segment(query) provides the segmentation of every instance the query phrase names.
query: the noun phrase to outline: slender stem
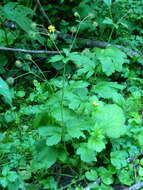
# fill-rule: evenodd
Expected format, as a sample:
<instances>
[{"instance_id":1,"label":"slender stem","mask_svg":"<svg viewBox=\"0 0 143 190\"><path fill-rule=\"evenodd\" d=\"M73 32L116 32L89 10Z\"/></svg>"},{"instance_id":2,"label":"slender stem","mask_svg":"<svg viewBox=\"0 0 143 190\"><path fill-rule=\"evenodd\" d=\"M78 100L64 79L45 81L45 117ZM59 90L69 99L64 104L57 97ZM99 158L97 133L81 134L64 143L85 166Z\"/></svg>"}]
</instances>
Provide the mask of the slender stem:
<instances>
[{"instance_id":1,"label":"slender stem","mask_svg":"<svg viewBox=\"0 0 143 190\"><path fill-rule=\"evenodd\" d=\"M59 49L57 45L53 39L51 38L50 38L55 47L60 55L62 56L62 53ZM54 35L54 34L55 33L51 34ZM54 36L53 35L53 37L54 37Z\"/></svg>"},{"instance_id":2,"label":"slender stem","mask_svg":"<svg viewBox=\"0 0 143 190\"><path fill-rule=\"evenodd\" d=\"M122 16L118 21L116 24L117 26L122 20L122 19L126 17L131 10L130 10ZM113 34L115 27L114 25L113 27L110 34L108 41L108 44L111 40L111 38ZM109 8L111 17L113 19L112 17L111 8L110 6L110 10Z\"/></svg>"},{"instance_id":3,"label":"slender stem","mask_svg":"<svg viewBox=\"0 0 143 190\"><path fill-rule=\"evenodd\" d=\"M113 26L108 40L108 43L110 43L114 30L114 26Z\"/></svg>"},{"instance_id":4,"label":"slender stem","mask_svg":"<svg viewBox=\"0 0 143 190\"><path fill-rule=\"evenodd\" d=\"M26 73L25 73L14 78L15 79L16 79L20 78L29 74L32 74L41 80L44 80L36 74L32 72L28 72Z\"/></svg>"},{"instance_id":5,"label":"slender stem","mask_svg":"<svg viewBox=\"0 0 143 190\"><path fill-rule=\"evenodd\" d=\"M29 74L30 74L30 72L26 72L28 73L25 73L14 78L15 79L17 79Z\"/></svg>"},{"instance_id":6,"label":"slender stem","mask_svg":"<svg viewBox=\"0 0 143 190\"><path fill-rule=\"evenodd\" d=\"M38 4L42 14L46 19L47 20L49 25L52 25L52 23L45 11L41 4L40 0L37 0L37 4Z\"/></svg>"},{"instance_id":7,"label":"slender stem","mask_svg":"<svg viewBox=\"0 0 143 190\"><path fill-rule=\"evenodd\" d=\"M63 190L78 182L84 179L84 177L82 177L76 180L73 181L75 182L71 182L71 183L67 185L60 189Z\"/></svg>"},{"instance_id":8,"label":"slender stem","mask_svg":"<svg viewBox=\"0 0 143 190\"><path fill-rule=\"evenodd\" d=\"M62 124L64 121L63 105L64 106L63 104L64 96L65 82L65 78L66 68L66 63L64 63L63 75L62 88L61 102L61 114ZM55 42L52 38L50 38L55 47L61 56L62 56L62 54L60 50L58 48Z\"/></svg>"},{"instance_id":9,"label":"slender stem","mask_svg":"<svg viewBox=\"0 0 143 190\"><path fill-rule=\"evenodd\" d=\"M30 60L38 69L44 78L46 81L47 79L44 74L40 68L34 60L30 59Z\"/></svg>"},{"instance_id":10,"label":"slender stem","mask_svg":"<svg viewBox=\"0 0 143 190\"><path fill-rule=\"evenodd\" d=\"M72 49L74 44L80 29L81 24L90 16L88 16L86 17L82 20L81 20L76 32L75 36L72 43L70 47L70 52Z\"/></svg>"},{"instance_id":11,"label":"slender stem","mask_svg":"<svg viewBox=\"0 0 143 190\"><path fill-rule=\"evenodd\" d=\"M118 20L117 24L119 24L123 18L125 18L131 11L131 9L126 13Z\"/></svg>"}]
</instances>

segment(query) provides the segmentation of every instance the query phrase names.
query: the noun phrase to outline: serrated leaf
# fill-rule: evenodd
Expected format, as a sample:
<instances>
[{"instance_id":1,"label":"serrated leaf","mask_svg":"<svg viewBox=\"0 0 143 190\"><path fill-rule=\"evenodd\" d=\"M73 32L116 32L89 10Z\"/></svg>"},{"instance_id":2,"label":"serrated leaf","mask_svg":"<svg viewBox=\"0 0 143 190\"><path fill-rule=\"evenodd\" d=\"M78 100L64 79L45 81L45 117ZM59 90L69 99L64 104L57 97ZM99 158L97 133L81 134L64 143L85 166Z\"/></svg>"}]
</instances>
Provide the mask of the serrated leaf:
<instances>
[{"instance_id":1,"label":"serrated leaf","mask_svg":"<svg viewBox=\"0 0 143 190\"><path fill-rule=\"evenodd\" d=\"M18 4L14 2L9 2L11 3L7 3L3 8L4 13L6 18L17 23L24 31L29 32L31 29L32 20L27 17L27 15L32 15L34 14L33 10L29 8L22 5L18 5Z\"/></svg>"},{"instance_id":2,"label":"serrated leaf","mask_svg":"<svg viewBox=\"0 0 143 190\"><path fill-rule=\"evenodd\" d=\"M131 175L130 171L127 171L124 169L120 171L118 175L119 179L122 184L129 185L130 186L133 182L133 177Z\"/></svg>"},{"instance_id":3,"label":"serrated leaf","mask_svg":"<svg viewBox=\"0 0 143 190\"><path fill-rule=\"evenodd\" d=\"M103 21L104 25L105 24L113 25L114 23L112 19L108 17L106 17Z\"/></svg>"},{"instance_id":4,"label":"serrated leaf","mask_svg":"<svg viewBox=\"0 0 143 190\"><path fill-rule=\"evenodd\" d=\"M47 137L46 143L48 146L52 146L58 144L61 140L61 135L59 134L55 134L52 136Z\"/></svg>"},{"instance_id":5,"label":"serrated leaf","mask_svg":"<svg viewBox=\"0 0 143 190\"><path fill-rule=\"evenodd\" d=\"M43 112L39 111L42 113L38 114L40 113L36 111L34 113L36 114L36 112L38 113L35 118L34 123L33 125L37 128L44 126L48 126L51 122L51 118L49 117L48 112L44 111ZM31 107L27 108L30 109L30 108ZM38 107L37 108L38 110Z\"/></svg>"},{"instance_id":6,"label":"serrated leaf","mask_svg":"<svg viewBox=\"0 0 143 190\"><path fill-rule=\"evenodd\" d=\"M84 88L88 87L89 85L89 83L85 81L79 80L80 81L75 81L71 80L69 86L69 88L73 89Z\"/></svg>"},{"instance_id":7,"label":"serrated leaf","mask_svg":"<svg viewBox=\"0 0 143 190\"><path fill-rule=\"evenodd\" d=\"M139 176L143 176L143 167L140 166L138 170Z\"/></svg>"},{"instance_id":8,"label":"serrated leaf","mask_svg":"<svg viewBox=\"0 0 143 190\"><path fill-rule=\"evenodd\" d=\"M78 117L78 115L74 112L71 110L65 108L64 110L63 108L64 122L66 131L68 136L69 136L73 138L79 138L80 136L85 137L84 132L83 134L83 130L85 130L86 125L87 121L82 117ZM53 111L52 109L52 114L55 119L56 120L61 122L62 120L61 115L61 111L60 113L59 109L54 109Z\"/></svg>"},{"instance_id":9,"label":"serrated leaf","mask_svg":"<svg viewBox=\"0 0 143 190\"><path fill-rule=\"evenodd\" d=\"M86 124L86 120L84 120L81 116L81 118L77 116L74 112L65 112L67 113L66 118L67 116L65 123L67 129L68 135L72 137L73 138L85 137L84 133L83 132L84 129Z\"/></svg>"},{"instance_id":10,"label":"serrated leaf","mask_svg":"<svg viewBox=\"0 0 143 190\"><path fill-rule=\"evenodd\" d=\"M8 43L9 45L13 44L14 40L15 42L16 37L12 32L8 31L7 33L7 37ZM2 46L6 46L7 44L5 38L5 32L4 31L0 29L0 45ZM3 64L3 63L2 62L2 64Z\"/></svg>"},{"instance_id":11,"label":"serrated leaf","mask_svg":"<svg viewBox=\"0 0 143 190\"><path fill-rule=\"evenodd\" d=\"M0 95L2 95L4 99L4 101L10 105L12 105L12 94L6 82L0 77Z\"/></svg>"},{"instance_id":12,"label":"serrated leaf","mask_svg":"<svg viewBox=\"0 0 143 190\"><path fill-rule=\"evenodd\" d=\"M112 185L106 185L102 183L100 187L95 190L115 190L110 186Z\"/></svg>"},{"instance_id":13,"label":"serrated leaf","mask_svg":"<svg viewBox=\"0 0 143 190\"><path fill-rule=\"evenodd\" d=\"M108 76L109 76L116 71L121 72L122 70L122 66L126 61L127 63L127 58L126 54L119 49L114 47L109 47L105 49L101 49L97 48L95 49L96 55L101 64L103 72Z\"/></svg>"},{"instance_id":14,"label":"serrated leaf","mask_svg":"<svg viewBox=\"0 0 143 190\"><path fill-rule=\"evenodd\" d=\"M127 164L128 153L125 151L114 151L116 152L111 152L110 156L111 158L111 162L113 165L114 166L116 167L114 168L121 169L123 167L125 167L128 163Z\"/></svg>"},{"instance_id":15,"label":"serrated leaf","mask_svg":"<svg viewBox=\"0 0 143 190\"><path fill-rule=\"evenodd\" d=\"M8 180L4 177L0 177L0 184L4 187L6 187L8 184Z\"/></svg>"},{"instance_id":16,"label":"serrated leaf","mask_svg":"<svg viewBox=\"0 0 143 190\"><path fill-rule=\"evenodd\" d=\"M122 85L121 85L116 82L109 82L105 81L101 81L97 83L94 87L94 91L97 93L98 93L99 96L103 98L110 98L114 96L115 93L116 95L119 90L122 90L126 87Z\"/></svg>"},{"instance_id":17,"label":"serrated leaf","mask_svg":"<svg viewBox=\"0 0 143 190\"><path fill-rule=\"evenodd\" d=\"M12 122L16 119L16 114L15 113L11 111L7 111L6 113L5 111L4 117L7 123Z\"/></svg>"},{"instance_id":18,"label":"serrated leaf","mask_svg":"<svg viewBox=\"0 0 143 190\"><path fill-rule=\"evenodd\" d=\"M33 153L33 155L34 159L31 162L31 166L30 166L32 170L44 169L48 169L49 168L56 162L57 158L57 154L56 150L52 147L49 147L47 146L45 141L43 140L41 141L39 141L36 145L36 149Z\"/></svg>"},{"instance_id":19,"label":"serrated leaf","mask_svg":"<svg viewBox=\"0 0 143 190\"><path fill-rule=\"evenodd\" d=\"M102 128L107 136L113 138L117 138L124 134L126 130L124 129L126 129L124 125L125 121L125 117L123 112L121 108L118 106L114 104L109 104L102 107L99 107L94 117L95 117L96 123L98 125Z\"/></svg>"},{"instance_id":20,"label":"serrated leaf","mask_svg":"<svg viewBox=\"0 0 143 190\"><path fill-rule=\"evenodd\" d=\"M2 171L2 175L5 176L7 176L10 171L10 168L8 166L4 166L6 167L3 167Z\"/></svg>"},{"instance_id":21,"label":"serrated leaf","mask_svg":"<svg viewBox=\"0 0 143 190\"><path fill-rule=\"evenodd\" d=\"M88 163L95 161L96 161L96 155L95 151L92 150L88 148L87 144L85 143L80 144L80 147L78 148L76 153L79 155L80 155L81 160Z\"/></svg>"},{"instance_id":22,"label":"serrated leaf","mask_svg":"<svg viewBox=\"0 0 143 190\"><path fill-rule=\"evenodd\" d=\"M60 70L64 68L64 63L62 62L53 62L55 63L51 63L52 67L56 69L56 70Z\"/></svg>"},{"instance_id":23,"label":"serrated leaf","mask_svg":"<svg viewBox=\"0 0 143 190\"><path fill-rule=\"evenodd\" d=\"M38 29L35 27L34 29L32 26L33 22L31 18L28 17L32 17L34 15L34 11L31 9L27 7L22 5L18 5L18 3L14 2L9 2L3 6L3 10L5 18L16 23L21 29L28 33L29 37L33 39L34 40L38 40L43 46L44 44L44 39L39 33Z\"/></svg>"},{"instance_id":24,"label":"serrated leaf","mask_svg":"<svg viewBox=\"0 0 143 190\"><path fill-rule=\"evenodd\" d=\"M69 60L70 60L76 65L78 65L76 66L80 68L77 70L77 75L80 76L84 74L86 74L86 78L88 78L93 75L95 67L95 62L91 60L91 59L86 56L75 53L71 53L69 56Z\"/></svg>"},{"instance_id":25,"label":"serrated leaf","mask_svg":"<svg viewBox=\"0 0 143 190\"><path fill-rule=\"evenodd\" d=\"M112 174L110 171L103 167L99 167L98 170L99 175L101 178L104 184L109 185L113 183L113 179Z\"/></svg>"},{"instance_id":26,"label":"serrated leaf","mask_svg":"<svg viewBox=\"0 0 143 190\"><path fill-rule=\"evenodd\" d=\"M97 178L98 177L97 172L96 170L89 170L91 171L87 171L85 174L86 178L91 181L95 181Z\"/></svg>"},{"instance_id":27,"label":"serrated leaf","mask_svg":"<svg viewBox=\"0 0 143 190\"><path fill-rule=\"evenodd\" d=\"M52 56L49 61L50 63L54 63L60 61L64 59L64 56L60 55L54 55L56 56Z\"/></svg>"},{"instance_id":28,"label":"serrated leaf","mask_svg":"<svg viewBox=\"0 0 143 190\"><path fill-rule=\"evenodd\" d=\"M59 143L61 140L61 133L62 131L60 127L55 125L47 125L49 126L41 127L38 129L40 135L46 137L46 143L48 146L52 146Z\"/></svg>"},{"instance_id":29,"label":"serrated leaf","mask_svg":"<svg viewBox=\"0 0 143 190\"><path fill-rule=\"evenodd\" d=\"M9 175L8 176L8 180L11 182L17 181L16 180L18 177L17 173L14 171L10 171Z\"/></svg>"},{"instance_id":30,"label":"serrated leaf","mask_svg":"<svg viewBox=\"0 0 143 190\"><path fill-rule=\"evenodd\" d=\"M138 142L140 146L143 146L143 132L141 131L140 133L135 136L135 138Z\"/></svg>"},{"instance_id":31,"label":"serrated leaf","mask_svg":"<svg viewBox=\"0 0 143 190\"><path fill-rule=\"evenodd\" d=\"M88 141L88 146L89 148L98 152L101 152L105 147L105 143L104 136L102 135L98 135L96 136L91 136Z\"/></svg>"},{"instance_id":32,"label":"serrated leaf","mask_svg":"<svg viewBox=\"0 0 143 190\"><path fill-rule=\"evenodd\" d=\"M57 189L57 183L54 178L55 177L49 176L51 177L47 177L47 179L40 180L40 185L41 183L44 187L44 189L48 189L55 190Z\"/></svg>"},{"instance_id":33,"label":"serrated leaf","mask_svg":"<svg viewBox=\"0 0 143 190\"><path fill-rule=\"evenodd\" d=\"M66 123L66 124L68 135L72 137L73 138L85 137L85 136L82 130L85 128L83 128L84 124L85 121L83 121L75 117L74 119L70 118L69 119Z\"/></svg>"},{"instance_id":34,"label":"serrated leaf","mask_svg":"<svg viewBox=\"0 0 143 190\"><path fill-rule=\"evenodd\" d=\"M122 90L126 87L115 82L99 81L101 82L96 82L98 83L94 86L93 87L93 92L97 93L100 97L104 98L111 99L116 103L118 103L119 105L123 105L121 104L125 103L124 97L122 96L123 95L118 92Z\"/></svg>"},{"instance_id":35,"label":"serrated leaf","mask_svg":"<svg viewBox=\"0 0 143 190\"><path fill-rule=\"evenodd\" d=\"M103 0L104 2L107 6L111 6L112 2L112 0Z\"/></svg>"}]
</instances>

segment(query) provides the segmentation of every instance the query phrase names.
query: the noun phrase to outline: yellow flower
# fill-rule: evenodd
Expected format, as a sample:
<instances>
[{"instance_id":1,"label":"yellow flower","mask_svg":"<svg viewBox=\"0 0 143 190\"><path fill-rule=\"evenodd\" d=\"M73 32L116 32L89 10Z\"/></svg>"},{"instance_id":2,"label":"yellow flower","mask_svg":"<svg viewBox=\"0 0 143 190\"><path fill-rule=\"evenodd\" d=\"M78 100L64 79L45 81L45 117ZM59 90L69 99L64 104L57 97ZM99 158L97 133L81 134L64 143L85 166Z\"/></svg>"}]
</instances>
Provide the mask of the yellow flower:
<instances>
[{"instance_id":1,"label":"yellow flower","mask_svg":"<svg viewBox=\"0 0 143 190\"><path fill-rule=\"evenodd\" d=\"M48 27L48 30L50 33L55 31L55 26L51 25Z\"/></svg>"},{"instance_id":2,"label":"yellow flower","mask_svg":"<svg viewBox=\"0 0 143 190\"><path fill-rule=\"evenodd\" d=\"M95 106L99 106L99 103L95 101L93 101L93 105Z\"/></svg>"}]
</instances>

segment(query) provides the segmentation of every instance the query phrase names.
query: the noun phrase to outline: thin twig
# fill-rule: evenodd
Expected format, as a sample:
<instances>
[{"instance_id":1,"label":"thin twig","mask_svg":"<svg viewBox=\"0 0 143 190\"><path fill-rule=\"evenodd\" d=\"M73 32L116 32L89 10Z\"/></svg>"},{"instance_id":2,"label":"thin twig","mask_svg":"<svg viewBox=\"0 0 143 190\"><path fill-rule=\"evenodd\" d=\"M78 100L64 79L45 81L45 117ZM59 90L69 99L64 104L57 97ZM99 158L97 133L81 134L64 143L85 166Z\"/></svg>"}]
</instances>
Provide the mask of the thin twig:
<instances>
[{"instance_id":1,"label":"thin twig","mask_svg":"<svg viewBox=\"0 0 143 190\"><path fill-rule=\"evenodd\" d=\"M0 47L0 51L9 51L18 52L25 53L40 54L46 54L55 55L60 53L58 51L54 51L40 50L29 50L25 49L13 48L4 47ZM62 54L62 51L61 52Z\"/></svg>"},{"instance_id":2,"label":"thin twig","mask_svg":"<svg viewBox=\"0 0 143 190\"><path fill-rule=\"evenodd\" d=\"M137 190L142 188L143 186L143 182L140 182L128 188L124 188L123 190Z\"/></svg>"},{"instance_id":3,"label":"thin twig","mask_svg":"<svg viewBox=\"0 0 143 190\"><path fill-rule=\"evenodd\" d=\"M40 0L37 0L37 4L39 5L40 10L42 14L46 19L47 20L49 25L53 25L52 24L48 16L45 11L40 2Z\"/></svg>"}]
</instances>

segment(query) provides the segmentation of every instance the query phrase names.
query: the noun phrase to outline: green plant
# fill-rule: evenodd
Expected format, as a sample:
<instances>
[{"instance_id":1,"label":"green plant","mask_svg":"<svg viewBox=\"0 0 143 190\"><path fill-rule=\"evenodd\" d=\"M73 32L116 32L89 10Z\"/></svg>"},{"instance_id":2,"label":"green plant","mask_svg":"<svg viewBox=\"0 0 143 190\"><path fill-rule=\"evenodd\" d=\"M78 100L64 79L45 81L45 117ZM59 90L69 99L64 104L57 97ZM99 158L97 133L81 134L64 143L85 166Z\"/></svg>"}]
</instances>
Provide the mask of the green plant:
<instances>
[{"instance_id":1,"label":"green plant","mask_svg":"<svg viewBox=\"0 0 143 190\"><path fill-rule=\"evenodd\" d=\"M0 61L0 98L1 102L0 109L0 161L1 167L0 184L0 188L11 190L43 189L72 190L72 189L81 190L87 186L91 189L104 190L111 190L115 188L117 184L122 185L131 186L137 182L143 181L143 165L142 161L143 143L142 115L143 101L142 57L134 57L121 51L120 46L108 45L104 50L96 47L90 48L81 47L81 40L78 36L85 38L95 38L122 45L130 44L132 49L136 49L139 53L141 50L142 36L141 21L142 23L141 2L137 1L111 1L103 0L92 1L86 0L78 1L40 2L44 5L42 7L47 13L52 23L55 23L55 28L60 30L60 34L48 30L48 24L39 13L37 5L31 0L26 2L19 0L15 2L5 0L0 8L1 17L0 18L0 46L11 46L19 48L35 49L46 48L57 51L57 55L41 54L23 54L19 52L1 52ZM16 25L16 29L12 29L4 23L9 21ZM66 38L61 40L60 35L66 36L67 32L74 35ZM65 11L70 14L65 17Z\"/></svg>"}]
</instances>

